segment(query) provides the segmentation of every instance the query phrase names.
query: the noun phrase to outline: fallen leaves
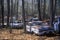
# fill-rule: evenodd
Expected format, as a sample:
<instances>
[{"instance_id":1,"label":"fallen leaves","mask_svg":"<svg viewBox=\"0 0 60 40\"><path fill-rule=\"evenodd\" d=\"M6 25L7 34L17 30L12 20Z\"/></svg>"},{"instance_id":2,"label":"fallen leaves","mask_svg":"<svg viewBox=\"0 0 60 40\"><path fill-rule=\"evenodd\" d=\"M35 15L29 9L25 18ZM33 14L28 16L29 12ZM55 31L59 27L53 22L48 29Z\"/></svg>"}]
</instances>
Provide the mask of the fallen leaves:
<instances>
[{"instance_id":1,"label":"fallen leaves","mask_svg":"<svg viewBox=\"0 0 60 40\"><path fill-rule=\"evenodd\" d=\"M32 34L28 34L22 33L25 31L18 29L20 30L14 29L12 29L12 33L10 35L9 30L10 29L4 29L2 32L0 29L0 39L4 39L15 40L58 40L58 37L54 36L56 37L51 37L41 36L37 36Z\"/></svg>"}]
</instances>

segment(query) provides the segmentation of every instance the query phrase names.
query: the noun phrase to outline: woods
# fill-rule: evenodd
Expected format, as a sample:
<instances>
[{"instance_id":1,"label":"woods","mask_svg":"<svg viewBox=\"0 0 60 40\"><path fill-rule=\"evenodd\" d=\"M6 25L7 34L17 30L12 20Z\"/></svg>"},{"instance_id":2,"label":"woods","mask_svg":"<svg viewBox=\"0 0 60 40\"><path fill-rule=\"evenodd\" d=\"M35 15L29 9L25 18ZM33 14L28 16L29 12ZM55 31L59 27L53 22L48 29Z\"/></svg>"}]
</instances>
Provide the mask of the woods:
<instances>
[{"instance_id":1,"label":"woods","mask_svg":"<svg viewBox=\"0 0 60 40\"><path fill-rule=\"evenodd\" d=\"M51 22L50 22L51 27L53 25L54 18L56 15L59 15L59 13L58 13L59 9L58 8L59 8L60 3L59 0L49 0L47 1L47 0L30 0L29 2L28 0L6 0L4 1L4 0L0 0L1 3L0 3L0 7L1 7L0 9L2 9L0 11L1 12L0 14L1 14L1 17L2 17L2 25L4 25L4 22L6 20L7 22L6 23L7 23L7 27L9 27L9 24L12 21L13 22L13 20L18 20L19 19L19 20L23 20L23 23L24 23L24 28L25 28L25 30L24 31L26 30L26 27L25 26L26 26L25 21L27 19L28 20L29 19L29 14L31 17L34 17L37 16L39 18L39 20L47 20L47 19L50 19ZM18 16L22 16L22 19L21 19L21 17ZM3 18L7 16L7 18ZM4 6L4 5L7 5L7 6ZM5 7L7 10L5 10ZM5 2L6 4L3 3ZM5 16L4 14L6 14ZM21 8L19 9L19 8ZM6 11L4 12L4 11ZM6 2L7 2L7 3ZM58 7L58 8L57 7ZM58 11L57 11L58 10ZM6 13L5 13L6 12ZM27 17L27 18L26 18Z\"/></svg>"},{"instance_id":2,"label":"woods","mask_svg":"<svg viewBox=\"0 0 60 40\"><path fill-rule=\"evenodd\" d=\"M8 37L12 39L13 40L15 38L19 39L18 38L20 39L21 37L21 40L26 40L24 39L28 40L30 37L30 40L32 39L35 40L41 40L39 39L44 40L42 39L46 40L50 40L46 38L52 38L52 40L53 40L54 37L54 40L55 40L55 38L59 37L60 32L59 34L60 31L59 28L60 30L60 0L0 0L0 29L3 29L1 30L0 31L0 37L3 38L7 38L5 37L9 38ZM53 37L48 37L48 36L52 36Z\"/></svg>"}]
</instances>

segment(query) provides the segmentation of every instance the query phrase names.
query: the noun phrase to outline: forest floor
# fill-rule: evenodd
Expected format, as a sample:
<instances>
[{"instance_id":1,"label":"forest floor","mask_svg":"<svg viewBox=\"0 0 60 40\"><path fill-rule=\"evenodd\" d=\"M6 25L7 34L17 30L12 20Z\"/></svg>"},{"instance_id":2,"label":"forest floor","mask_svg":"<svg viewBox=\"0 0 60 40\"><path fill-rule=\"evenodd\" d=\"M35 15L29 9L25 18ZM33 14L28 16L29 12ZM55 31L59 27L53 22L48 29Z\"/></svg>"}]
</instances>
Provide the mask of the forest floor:
<instances>
[{"instance_id":1,"label":"forest floor","mask_svg":"<svg viewBox=\"0 0 60 40\"><path fill-rule=\"evenodd\" d=\"M33 34L34 35L30 34L26 34L22 32L25 32L21 29L12 29L12 33L9 32L9 29L2 29L4 30L0 30L0 40L59 40L60 39L59 36L53 36L49 37L45 36L37 36Z\"/></svg>"}]
</instances>

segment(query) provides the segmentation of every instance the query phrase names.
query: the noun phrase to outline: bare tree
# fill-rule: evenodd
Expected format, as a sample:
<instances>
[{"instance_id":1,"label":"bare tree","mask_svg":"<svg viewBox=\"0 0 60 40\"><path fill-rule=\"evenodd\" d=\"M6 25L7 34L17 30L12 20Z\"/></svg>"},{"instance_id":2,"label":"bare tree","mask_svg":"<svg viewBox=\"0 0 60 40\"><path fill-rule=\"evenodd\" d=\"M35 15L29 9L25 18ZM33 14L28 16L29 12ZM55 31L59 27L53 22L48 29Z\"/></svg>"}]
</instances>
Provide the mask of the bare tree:
<instances>
[{"instance_id":1,"label":"bare tree","mask_svg":"<svg viewBox=\"0 0 60 40\"><path fill-rule=\"evenodd\" d=\"M38 8L39 16L39 20L42 20L41 16L41 12L40 8L41 10L40 3L41 0L37 0L38 4Z\"/></svg>"},{"instance_id":2,"label":"bare tree","mask_svg":"<svg viewBox=\"0 0 60 40\"><path fill-rule=\"evenodd\" d=\"M26 12L27 20L28 22L28 0L27 1L27 8Z\"/></svg>"},{"instance_id":3,"label":"bare tree","mask_svg":"<svg viewBox=\"0 0 60 40\"><path fill-rule=\"evenodd\" d=\"M46 7L46 0L44 0L43 11L43 17L42 17L44 21L45 19L45 15L46 15L45 11Z\"/></svg>"},{"instance_id":4,"label":"bare tree","mask_svg":"<svg viewBox=\"0 0 60 40\"><path fill-rule=\"evenodd\" d=\"M7 7L8 11L7 18L7 27L9 27L9 23L10 11L10 0L7 0ZM11 33L11 26L9 32Z\"/></svg>"},{"instance_id":5,"label":"bare tree","mask_svg":"<svg viewBox=\"0 0 60 40\"><path fill-rule=\"evenodd\" d=\"M23 25L25 33L26 33L26 28L25 17L25 13L24 4L24 0L22 0L22 11L23 23L25 25Z\"/></svg>"},{"instance_id":6,"label":"bare tree","mask_svg":"<svg viewBox=\"0 0 60 40\"><path fill-rule=\"evenodd\" d=\"M58 0L50 0L50 15L51 13L50 18L50 25L53 26L53 23L56 11L56 1Z\"/></svg>"},{"instance_id":7,"label":"bare tree","mask_svg":"<svg viewBox=\"0 0 60 40\"><path fill-rule=\"evenodd\" d=\"M1 8L2 12L1 10L2 16L2 25L4 28L4 0L1 0Z\"/></svg>"},{"instance_id":8,"label":"bare tree","mask_svg":"<svg viewBox=\"0 0 60 40\"><path fill-rule=\"evenodd\" d=\"M11 22L13 19L13 14L12 16L13 12L13 0L11 0Z\"/></svg>"},{"instance_id":9,"label":"bare tree","mask_svg":"<svg viewBox=\"0 0 60 40\"><path fill-rule=\"evenodd\" d=\"M7 25L9 28L9 22L10 10L10 0L7 0L7 7L8 11L7 18Z\"/></svg>"},{"instance_id":10,"label":"bare tree","mask_svg":"<svg viewBox=\"0 0 60 40\"><path fill-rule=\"evenodd\" d=\"M11 12L10 10L11 14L10 16L11 18L10 22L12 22L12 27L13 25L13 14L12 16L13 12L13 0L11 0ZM12 33L12 28L10 26L10 33Z\"/></svg>"},{"instance_id":11,"label":"bare tree","mask_svg":"<svg viewBox=\"0 0 60 40\"><path fill-rule=\"evenodd\" d=\"M31 0L32 4L32 15L34 18L34 0Z\"/></svg>"},{"instance_id":12,"label":"bare tree","mask_svg":"<svg viewBox=\"0 0 60 40\"><path fill-rule=\"evenodd\" d=\"M16 17L18 21L18 12L19 0L17 0L17 16Z\"/></svg>"}]
</instances>

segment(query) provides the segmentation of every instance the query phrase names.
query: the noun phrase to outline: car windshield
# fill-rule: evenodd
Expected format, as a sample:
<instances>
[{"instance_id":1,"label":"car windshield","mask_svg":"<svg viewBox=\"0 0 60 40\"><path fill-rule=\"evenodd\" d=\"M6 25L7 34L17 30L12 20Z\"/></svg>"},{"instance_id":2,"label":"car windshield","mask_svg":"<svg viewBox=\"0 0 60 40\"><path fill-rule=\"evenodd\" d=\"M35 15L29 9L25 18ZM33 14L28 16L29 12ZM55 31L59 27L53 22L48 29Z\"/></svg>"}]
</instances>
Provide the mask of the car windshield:
<instances>
[{"instance_id":1,"label":"car windshield","mask_svg":"<svg viewBox=\"0 0 60 40\"><path fill-rule=\"evenodd\" d=\"M40 21L38 20L40 19L36 18L31 21Z\"/></svg>"},{"instance_id":2,"label":"car windshield","mask_svg":"<svg viewBox=\"0 0 60 40\"><path fill-rule=\"evenodd\" d=\"M38 22L33 22L33 24L38 25L42 25L42 23Z\"/></svg>"},{"instance_id":3,"label":"car windshield","mask_svg":"<svg viewBox=\"0 0 60 40\"><path fill-rule=\"evenodd\" d=\"M9 22L12 23L21 23L21 21L12 21L14 22Z\"/></svg>"}]
</instances>

